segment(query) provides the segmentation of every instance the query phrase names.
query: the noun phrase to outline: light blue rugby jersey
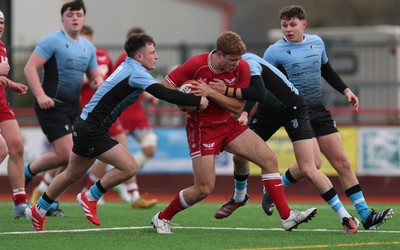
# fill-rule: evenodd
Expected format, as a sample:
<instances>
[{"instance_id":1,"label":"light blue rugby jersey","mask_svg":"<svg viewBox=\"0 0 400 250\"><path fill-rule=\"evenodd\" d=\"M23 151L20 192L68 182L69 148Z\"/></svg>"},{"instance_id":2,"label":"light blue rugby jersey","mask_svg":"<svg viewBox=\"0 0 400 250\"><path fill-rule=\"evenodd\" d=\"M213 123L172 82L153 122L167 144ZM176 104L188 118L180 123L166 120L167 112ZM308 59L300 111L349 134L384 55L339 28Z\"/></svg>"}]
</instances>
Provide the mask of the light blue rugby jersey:
<instances>
[{"instance_id":1,"label":"light blue rugby jersey","mask_svg":"<svg viewBox=\"0 0 400 250\"><path fill-rule=\"evenodd\" d=\"M264 54L263 58L277 68L283 67L288 78L305 98L309 107L324 105L322 89L321 74L321 64L326 64L328 60L325 49L325 45L320 37L316 35L304 34L305 38L303 42L299 43L292 43L283 38L278 41L274 44L268 47Z\"/></svg>"},{"instance_id":2,"label":"light blue rugby jersey","mask_svg":"<svg viewBox=\"0 0 400 250\"><path fill-rule=\"evenodd\" d=\"M297 94L299 94L299 92L294 86L287 78L282 72L259 56L252 53L246 52L242 57L243 59L247 61L250 67L251 72L251 76L258 75L262 75L263 70L261 65L265 65L267 67L280 78L284 81L291 91Z\"/></svg>"},{"instance_id":3,"label":"light blue rugby jersey","mask_svg":"<svg viewBox=\"0 0 400 250\"><path fill-rule=\"evenodd\" d=\"M42 86L46 94L54 100L63 103L79 103L79 99L84 75L86 71L96 69L97 65L95 49L89 41L81 37L76 42L67 37L63 30L60 30L49 34L42 38L35 48L34 52L46 60L44 67L44 74Z\"/></svg>"},{"instance_id":4,"label":"light blue rugby jersey","mask_svg":"<svg viewBox=\"0 0 400 250\"><path fill-rule=\"evenodd\" d=\"M95 93L90 101L84 108L80 116L81 118L89 123L103 127L107 129L112 125L126 107L135 102L147 87L157 82L139 62L129 57L127 57L125 61L107 78Z\"/></svg>"},{"instance_id":5,"label":"light blue rugby jersey","mask_svg":"<svg viewBox=\"0 0 400 250\"><path fill-rule=\"evenodd\" d=\"M265 85L266 95L265 101L263 103L259 104L266 109L271 110L277 111L285 108L292 103L298 100L299 92L283 73L260 57L252 53L247 52L241 57L250 65L251 76L261 76L263 79Z\"/></svg>"}]
</instances>

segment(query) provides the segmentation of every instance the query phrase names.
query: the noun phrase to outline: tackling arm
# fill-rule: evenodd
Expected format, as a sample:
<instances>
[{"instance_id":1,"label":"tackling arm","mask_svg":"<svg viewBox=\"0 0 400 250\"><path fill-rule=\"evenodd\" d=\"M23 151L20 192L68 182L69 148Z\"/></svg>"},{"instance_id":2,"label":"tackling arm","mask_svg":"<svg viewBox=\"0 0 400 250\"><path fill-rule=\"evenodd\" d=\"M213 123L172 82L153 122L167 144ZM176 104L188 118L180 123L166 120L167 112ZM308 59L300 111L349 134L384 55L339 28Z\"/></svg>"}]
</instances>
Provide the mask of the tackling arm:
<instances>
[{"instance_id":1,"label":"tackling arm","mask_svg":"<svg viewBox=\"0 0 400 250\"><path fill-rule=\"evenodd\" d=\"M214 89L220 93L226 95L224 96L232 97L240 99L253 101L258 102L263 102L265 99L265 89L264 82L261 76L255 75L256 76L251 76L250 85L248 88L235 88L226 86L222 80L215 80L209 82L210 87Z\"/></svg>"},{"instance_id":2,"label":"tackling arm","mask_svg":"<svg viewBox=\"0 0 400 250\"><path fill-rule=\"evenodd\" d=\"M171 103L178 104L176 105L195 106L199 108L200 108L202 97L200 96L195 96L187 94L165 87L161 84L157 83L154 83L146 88L145 91L160 99L162 99Z\"/></svg>"}]
</instances>

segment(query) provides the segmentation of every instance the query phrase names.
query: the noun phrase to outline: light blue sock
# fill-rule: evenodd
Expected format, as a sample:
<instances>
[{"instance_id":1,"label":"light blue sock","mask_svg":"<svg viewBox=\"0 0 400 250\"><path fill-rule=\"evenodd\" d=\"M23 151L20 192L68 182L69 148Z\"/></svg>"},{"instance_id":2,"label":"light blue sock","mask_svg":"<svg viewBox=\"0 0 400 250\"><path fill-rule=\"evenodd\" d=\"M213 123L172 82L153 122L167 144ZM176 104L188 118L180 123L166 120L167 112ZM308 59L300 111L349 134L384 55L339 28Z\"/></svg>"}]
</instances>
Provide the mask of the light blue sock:
<instances>
[{"instance_id":1,"label":"light blue sock","mask_svg":"<svg viewBox=\"0 0 400 250\"><path fill-rule=\"evenodd\" d=\"M24 167L25 177L30 180L34 178L35 176L29 169L29 164L31 163L28 163L24 165Z\"/></svg>"},{"instance_id":2,"label":"light blue sock","mask_svg":"<svg viewBox=\"0 0 400 250\"><path fill-rule=\"evenodd\" d=\"M36 204L45 210L49 210L52 204L53 203L49 203L45 201L41 196Z\"/></svg>"},{"instance_id":3,"label":"light blue sock","mask_svg":"<svg viewBox=\"0 0 400 250\"><path fill-rule=\"evenodd\" d=\"M240 174L234 173L235 181L234 179L235 192L233 198L235 202L241 202L245 199L247 192L247 179L249 175L249 173L244 174Z\"/></svg>"},{"instance_id":4,"label":"light blue sock","mask_svg":"<svg viewBox=\"0 0 400 250\"><path fill-rule=\"evenodd\" d=\"M335 195L333 198L326 202L328 202L328 203L335 212L337 212L341 207L342 209L343 205L341 201L339 200L338 195Z\"/></svg>"},{"instance_id":5,"label":"light blue sock","mask_svg":"<svg viewBox=\"0 0 400 250\"><path fill-rule=\"evenodd\" d=\"M368 217L371 213L370 209L369 208L361 191L359 191L349 196L349 197L361 218L364 223Z\"/></svg>"},{"instance_id":6,"label":"light blue sock","mask_svg":"<svg viewBox=\"0 0 400 250\"><path fill-rule=\"evenodd\" d=\"M94 184L90 187L89 192L91 197L90 198L93 198L94 200L98 200L102 197L104 193L100 191L100 190L96 184L96 183ZM90 200L89 197L88 197L89 201Z\"/></svg>"},{"instance_id":7,"label":"light blue sock","mask_svg":"<svg viewBox=\"0 0 400 250\"><path fill-rule=\"evenodd\" d=\"M60 204L56 201L52 203L49 209L50 211L50 209L54 210L58 210L59 205Z\"/></svg>"},{"instance_id":8,"label":"light blue sock","mask_svg":"<svg viewBox=\"0 0 400 250\"><path fill-rule=\"evenodd\" d=\"M53 203L49 203L45 201L42 197L40 197L36 205L37 211L40 215L42 217L43 217L47 214L46 213L50 208L52 204Z\"/></svg>"},{"instance_id":9,"label":"light blue sock","mask_svg":"<svg viewBox=\"0 0 400 250\"><path fill-rule=\"evenodd\" d=\"M281 176L283 187L286 188L292 184L294 184L290 181L289 180L286 175L286 173Z\"/></svg>"}]
</instances>

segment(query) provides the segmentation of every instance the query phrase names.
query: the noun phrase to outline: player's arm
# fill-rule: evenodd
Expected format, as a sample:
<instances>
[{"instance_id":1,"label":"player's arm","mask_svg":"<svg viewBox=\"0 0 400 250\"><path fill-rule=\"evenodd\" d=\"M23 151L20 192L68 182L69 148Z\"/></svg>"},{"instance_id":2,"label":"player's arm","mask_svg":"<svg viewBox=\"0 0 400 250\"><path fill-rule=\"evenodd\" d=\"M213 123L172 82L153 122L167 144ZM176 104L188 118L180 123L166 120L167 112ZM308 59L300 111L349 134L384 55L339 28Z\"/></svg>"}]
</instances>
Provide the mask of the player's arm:
<instances>
[{"instance_id":1,"label":"player's arm","mask_svg":"<svg viewBox=\"0 0 400 250\"><path fill-rule=\"evenodd\" d=\"M258 102L263 102L265 99L265 88L263 78L259 75L254 75L256 76L251 76L250 85L248 88L238 88L230 87L226 86L224 82L218 79L214 79L214 80L209 82L209 86L216 90L220 93L226 95L224 96L232 97L240 99L253 101Z\"/></svg>"},{"instance_id":2,"label":"player's arm","mask_svg":"<svg viewBox=\"0 0 400 250\"><path fill-rule=\"evenodd\" d=\"M9 88L13 91L19 95L23 95L27 93L28 88L29 87L25 85L20 83L17 83L11 80L4 76L0 76L0 84L5 86Z\"/></svg>"},{"instance_id":3,"label":"player's arm","mask_svg":"<svg viewBox=\"0 0 400 250\"><path fill-rule=\"evenodd\" d=\"M171 88L173 88L171 86L167 87L163 85L158 83L154 83L149 86L145 89L145 91L158 98L174 104L186 106L193 106L197 107L198 111L201 111L205 109L208 105L208 101L205 97L186 94Z\"/></svg>"},{"instance_id":4,"label":"player's arm","mask_svg":"<svg viewBox=\"0 0 400 250\"><path fill-rule=\"evenodd\" d=\"M159 101L160 100L149 93L148 92L144 92L143 95L143 100L144 100L149 103L154 107L156 107L158 105Z\"/></svg>"},{"instance_id":5,"label":"player's arm","mask_svg":"<svg viewBox=\"0 0 400 250\"><path fill-rule=\"evenodd\" d=\"M44 109L48 109L54 106L54 100L48 96L46 94L41 84L39 75L38 71L46 62L47 60L35 53L33 52L24 68L24 74L30 89L36 98L38 104L40 108Z\"/></svg>"},{"instance_id":6,"label":"player's arm","mask_svg":"<svg viewBox=\"0 0 400 250\"><path fill-rule=\"evenodd\" d=\"M249 115L254 106L255 106L256 102L250 101L246 101L242 112L241 113L238 119L239 123L243 125L247 125L248 123L248 121Z\"/></svg>"},{"instance_id":7,"label":"player's arm","mask_svg":"<svg viewBox=\"0 0 400 250\"><path fill-rule=\"evenodd\" d=\"M104 81L102 76L97 67L96 69L90 70L89 70L86 72L87 80L90 85L90 86L93 90L97 90L103 82Z\"/></svg>"},{"instance_id":8,"label":"player's arm","mask_svg":"<svg viewBox=\"0 0 400 250\"><path fill-rule=\"evenodd\" d=\"M174 85L166 80L165 78L161 83L164 87L171 89L176 89L175 85Z\"/></svg>"},{"instance_id":9,"label":"player's arm","mask_svg":"<svg viewBox=\"0 0 400 250\"><path fill-rule=\"evenodd\" d=\"M252 89L248 92L242 92L244 95L243 99L247 100L246 101L243 109L238 119L239 123L245 125L248 123L248 119L249 115L256 104L256 102L262 102L264 101L266 96L265 93L265 84L261 76L259 75L255 75L251 77L250 86L250 88L246 89L242 89L240 90L245 90ZM254 94L250 91L255 91L255 90L262 94L258 98L258 100L255 98L251 98L255 93ZM246 96L249 95L248 97Z\"/></svg>"},{"instance_id":10,"label":"player's arm","mask_svg":"<svg viewBox=\"0 0 400 250\"><path fill-rule=\"evenodd\" d=\"M329 63L329 62L326 63L321 65L321 74L324 79L335 89L339 92L343 94L349 102L353 105L353 110L358 111L359 106L359 102L358 98L351 90L343 81L340 77L333 69Z\"/></svg>"},{"instance_id":11,"label":"player's arm","mask_svg":"<svg viewBox=\"0 0 400 250\"><path fill-rule=\"evenodd\" d=\"M244 101L236 98L225 96L209 86L208 84L203 81L196 81L198 82L193 82L192 85L191 93L197 95L208 97L210 98L216 103L220 106L234 113L240 113L243 107L244 103Z\"/></svg>"}]
</instances>

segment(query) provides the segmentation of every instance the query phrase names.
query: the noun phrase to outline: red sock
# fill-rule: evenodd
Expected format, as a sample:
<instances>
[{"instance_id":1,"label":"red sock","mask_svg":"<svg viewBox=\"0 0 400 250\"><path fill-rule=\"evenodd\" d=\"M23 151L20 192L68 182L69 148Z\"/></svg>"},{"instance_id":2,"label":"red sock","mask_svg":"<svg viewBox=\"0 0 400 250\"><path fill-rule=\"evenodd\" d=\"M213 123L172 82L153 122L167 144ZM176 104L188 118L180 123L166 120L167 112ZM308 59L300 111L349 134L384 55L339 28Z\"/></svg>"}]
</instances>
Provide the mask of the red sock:
<instances>
[{"instance_id":1,"label":"red sock","mask_svg":"<svg viewBox=\"0 0 400 250\"><path fill-rule=\"evenodd\" d=\"M23 193L17 193L19 194L14 194L13 196L14 204L17 205L24 203L26 203L27 199L26 200L26 195L25 193L21 194Z\"/></svg>"},{"instance_id":2,"label":"red sock","mask_svg":"<svg viewBox=\"0 0 400 250\"><path fill-rule=\"evenodd\" d=\"M289 208L284 191L282 183L281 178L277 179L264 179L263 177L263 183L265 188L269 195L272 199L280 215L281 219L286 219L289 217L291 209Z\"/></svg>"},{"instance_id":3,"label":"red sock","mask_svg":"<svg viewBox=\"0 0 400 250\"><path fill-rule=\"evenodd\" d=\"M160 213L159 218L161 219L172 220L173 217L179 212L185 209L186 207L183 206L180 201L180 197L179 193L178 193L166 208Z\"/></svg>"}]
</instances>

